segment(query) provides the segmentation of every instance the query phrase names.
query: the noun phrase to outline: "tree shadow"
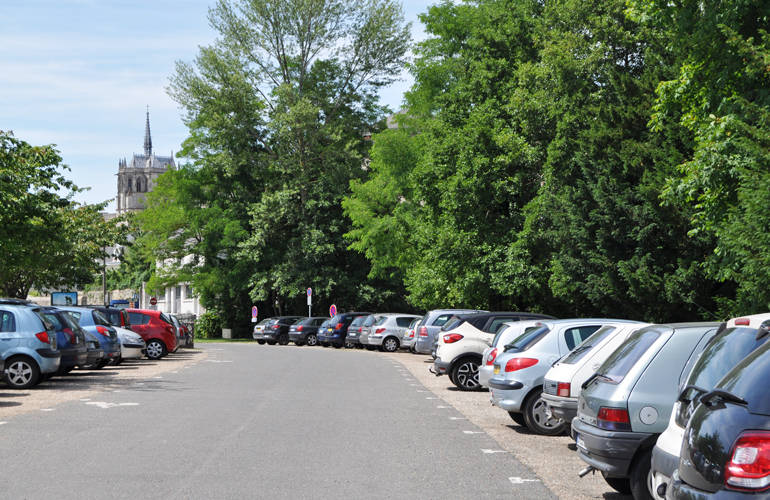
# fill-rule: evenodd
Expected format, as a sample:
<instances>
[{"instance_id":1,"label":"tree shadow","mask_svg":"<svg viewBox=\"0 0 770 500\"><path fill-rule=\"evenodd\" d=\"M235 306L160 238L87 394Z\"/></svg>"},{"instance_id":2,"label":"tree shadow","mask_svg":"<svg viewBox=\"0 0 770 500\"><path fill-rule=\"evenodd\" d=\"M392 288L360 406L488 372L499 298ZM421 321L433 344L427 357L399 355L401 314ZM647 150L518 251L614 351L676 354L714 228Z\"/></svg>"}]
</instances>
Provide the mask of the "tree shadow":
<instances>
[{"instance_id":1,"label":"tree shadow","mask_svg":"<svg viewBox=\"0 0 770 500\"><path fill-rule=\"evenodd\" d=\"M22 404L21 402L17 402L11 401L6 402L0 401L0 408L4 407L8 407L21 406Z\"/></svg>"}]
</instances>

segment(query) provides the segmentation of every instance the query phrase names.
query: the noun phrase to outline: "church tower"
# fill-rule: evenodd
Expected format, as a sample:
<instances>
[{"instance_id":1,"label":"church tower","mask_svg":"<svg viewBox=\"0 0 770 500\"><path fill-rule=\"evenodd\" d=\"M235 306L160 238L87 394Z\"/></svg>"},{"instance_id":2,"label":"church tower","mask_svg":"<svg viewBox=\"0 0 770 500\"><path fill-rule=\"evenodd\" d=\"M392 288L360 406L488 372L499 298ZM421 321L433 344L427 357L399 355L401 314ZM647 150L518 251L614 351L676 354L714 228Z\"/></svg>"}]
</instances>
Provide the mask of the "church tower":
<instances>
[{"instance_id":1,"label":"church tower","mask_svg":"<svg viewBox=\"0 0 770 500\"><path fill-rule=\"evenodd\" d=\"M144 145L144 154L133 154L131 163L124 158L118 160L117 207L117 214L139 211L144 209L145 196L147 192L152 191L156 179L169 168L175 168L173 153L169 156L158 156L152 153L152 142L150 128L149 109L146 114Z\"/></svg>"}]
</instances>

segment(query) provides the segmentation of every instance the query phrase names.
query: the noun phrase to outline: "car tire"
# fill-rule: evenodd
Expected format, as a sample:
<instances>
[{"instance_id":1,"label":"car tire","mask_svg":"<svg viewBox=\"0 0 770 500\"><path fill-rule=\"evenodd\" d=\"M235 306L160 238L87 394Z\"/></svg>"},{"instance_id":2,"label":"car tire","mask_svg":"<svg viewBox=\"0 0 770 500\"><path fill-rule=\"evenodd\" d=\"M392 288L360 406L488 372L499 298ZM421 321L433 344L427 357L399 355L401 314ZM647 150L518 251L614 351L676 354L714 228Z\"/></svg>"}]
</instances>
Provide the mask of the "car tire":
<instances>
[{"instance_id":1,"label":"car tire","mask_svg":"<svg viewBox=\"0 0 770 500\"><path fill-rule=\"evenodd\" d=\"M257 343L260 345L264 345L265 344L265 340L260 340L262 339L258 340L257 339Z\"/></svg>"},{"instance_id":2,"label":"car tire","mask_svg":"<svg viewBox=\"0 0 770 500\"><path fill-rule=\"evenodd\" d=\"M287 334L282 334L278 336L277 343L280 345L288 345L289 343L289 338Z\"/></svg>"},{"instance_id":3,"label":"car tire","mask_svg":"<svg viewBox=\"0 0 770 500\"><path fill-rule=\"evenodd\" d=\"M315 346L318 344L317 335L313 334L309 334L306 340L306 344L309 346Z\"/></svg>"},{"instance_id":4,"label":"car tire","mask_svg":"<svg viewBox=\"0 0 770 500\"><path fill-rule=\"evenodd\" d=\"M619 493L626 495L631 494L631 489L630 482L629 478L607 477L603 471L602 475L606 483L612 488Z\"/></svg>"},{"instance_id":5,"label":"car tire","mask_svg":"<svg viewBox=\"0 0 770 500\"><path fill-rule=\"evenodd\" d=\"M355 347L355 345L353 342L349 341L346 340L344 343L344 347L348 349L351 349Z\"/></svg>"},{"instance_id":6,"label":"car tire","mask_svg":"<svg viewBox=\"0 0 770 500\"><path fill-rule=\"evenodd\" d=\"M391 352L396 352L399 348L399 342L397 338L393 337L388 337L383 340L382 347L383 351L393 353Z\"/></svg>"},{"instance_id":7,"label":"car tire","mask_svg":"<svg viewBox=\"0 0 770 500\"><path fill-rule=\"evenodd\" d=\"M117 358L113 359L112 364L112 365L116 366L120 365L123 361L122 355Z\"/></svg>"},{"instance_id":8,"label":"car tire","mask_svg":"<svg viewBox=\"0 0 770 500\"><path fill-rule=\"evenodd\" d=\"M276 345L277 342L274 340L270 340L266 341L267 344L273 346L271 345Z\"/></svg>"},{"instance_id":9,"label":"car tire","mask_svg":"<svg viewBox=\"0 0 770 500\"><path fill-rule=\"evenodd\" d=\"M481 386L478 379L481 360L474 357L465 357L455 362L451 370L452 374L450 379L461 391L469 391L478 390Z\"/></svg>"},{"instance_id":10,"label":"car tire","mask_svg":"<svg viewBox=\"0 0 770 500\"><path fill-rule=\"evenodd\" d=\"M371 345L367 345L365 346L367 350L372 351L376 350L376 346Z\"/></svg>"},{"instance_id":11,"label":"car tire","mask_svg":"<svg viewBox=\"0 0 770 500\"><path fill-rule=\"evenodd\" d=\"M520 426L525 427L527 427L525 419L523 414L516 412L511 412L513 411L509 412L508 412L510 417L514 422Z\"/></svg>"},{"instance_id":12,"label":"car tire","mask_svg":"<svg viewBox=\"0 0 770 500\"><path fill-rule=\"evenodd\" d=\"M631 493L635 500L653 500L653 497L649 490L648 483L648 478L651 467L651 463L652 449L647 449L642 452L634 461L631 467L629 480Z\"/></svg>"},{"instance_id":13,"label":"car tire","mask_svg":"<svg viewBox=\"0 0 770 500\"><path fill-rule=\"evenodd\" d=\"M6 384L9 388L16 389L27 389L33 387L39 383L41 379L40 369L35 361L25 356L17 356L6 360L4 378Z\"/></svg>"},{"instance_id":14,"label":"car tire","mask_svg":"<svg viewBox=\"0 0 770 500\"><path fill-rule=\"evenodd\" d=\"M566 425L564 421L553 417L548 417L546 413L546 403L542 397L542 391L540 390L531 394L524 403L523 412L526 425L530 430L538 434L551 436L561 434L565 431Z\"/></svg>"},{"instance_id":15,"label":"car tire","mask_svg":"<svg viewBox=\"0 0 770 500\"><path fill-rule=\"evenodd\" d=\"M146 345L146 354L149 359L153 360L157 360L161 358L167 354L167 349L164 343L158 339L151 339Z\"/></svg>"},{"instance_id":16,"label":"car tire","mask_svg":"<svg viewBox=\"0 0 770 500\"><path fill-rule=\"evenodd\" d=\"M297 346L304 346L305 344L305 342L298 340L293 343Z\"/></svg>"},{"instance_id":17,"label":"car tire","mask_svg":"<svg viewBox=\"0 0 770 500\"><path fill-rule=\"evenodd\" d=\"M321 342L319 343L323 346L321 347L328 347L331 345L327 342Z\"/></svg>"}]
</instances>

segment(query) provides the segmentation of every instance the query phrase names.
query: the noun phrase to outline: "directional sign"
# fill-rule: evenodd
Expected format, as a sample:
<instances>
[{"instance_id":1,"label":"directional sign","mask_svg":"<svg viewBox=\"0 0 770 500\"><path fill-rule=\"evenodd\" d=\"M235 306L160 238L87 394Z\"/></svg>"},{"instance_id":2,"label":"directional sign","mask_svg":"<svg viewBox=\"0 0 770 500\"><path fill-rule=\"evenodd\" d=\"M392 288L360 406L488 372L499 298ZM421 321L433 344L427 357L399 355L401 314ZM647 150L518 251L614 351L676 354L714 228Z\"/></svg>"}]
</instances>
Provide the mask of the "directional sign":
<instances>
[{"instance_id":1,"label":"directional sign","mask_svg":"<svg viewBox=\"0 0 770 500\"><path fill-rule=\"evenodd\" d=\"M329 313L330 317L334 317L337 313L337 310L336 305L332 304L329 309Z\"/></svg>"}]
</instances>

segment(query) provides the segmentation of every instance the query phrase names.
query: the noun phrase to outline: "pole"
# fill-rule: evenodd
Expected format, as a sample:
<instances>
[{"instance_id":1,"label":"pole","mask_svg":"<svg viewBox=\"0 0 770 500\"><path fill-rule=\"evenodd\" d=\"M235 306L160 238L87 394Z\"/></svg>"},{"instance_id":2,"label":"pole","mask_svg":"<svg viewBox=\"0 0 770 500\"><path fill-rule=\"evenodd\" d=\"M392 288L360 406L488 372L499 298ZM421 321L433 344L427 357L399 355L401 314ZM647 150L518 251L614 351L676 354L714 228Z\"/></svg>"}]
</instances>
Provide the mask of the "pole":
<instances>
[{"instance_id":1,"label":"pole","mask_svg":"<svg viewBox=\"0 0 770 500\"><path fill-rule=\"evenodd\" d=\"M108 304L106 286L106 255L103 255L102 279L103 302L106 307Z\"/></svg>"}]
</instances>

